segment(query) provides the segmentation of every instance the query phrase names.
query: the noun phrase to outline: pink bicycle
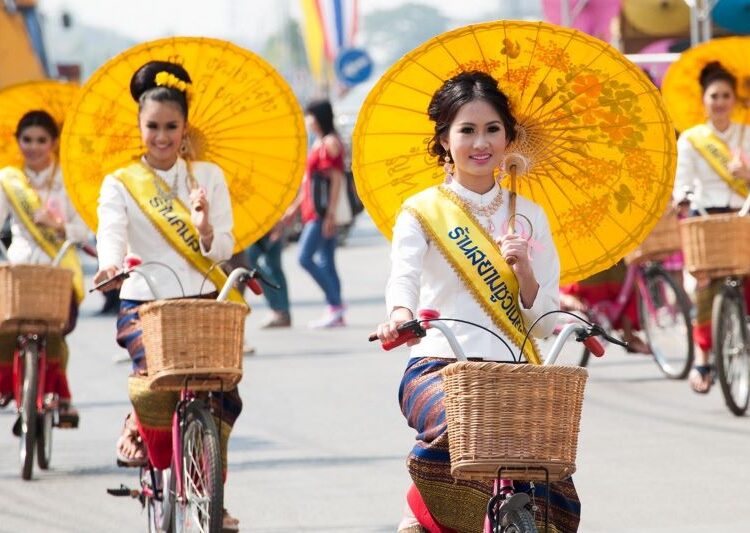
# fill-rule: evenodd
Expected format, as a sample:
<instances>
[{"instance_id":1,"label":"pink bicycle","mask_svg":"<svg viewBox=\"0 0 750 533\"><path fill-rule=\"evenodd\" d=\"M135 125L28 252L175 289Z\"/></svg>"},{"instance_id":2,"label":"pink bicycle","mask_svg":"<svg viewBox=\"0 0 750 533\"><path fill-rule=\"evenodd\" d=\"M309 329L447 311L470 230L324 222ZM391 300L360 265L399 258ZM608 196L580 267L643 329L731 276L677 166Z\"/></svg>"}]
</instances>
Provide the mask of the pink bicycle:
<instances>
[{"instance_id":1,"label":"pink bicycle","mask_svg":"<svg viewBox=\"0 0 750 533\"><path fill-rule=\"evenodd\" d=\"M535 517L540 510L534 499L534 484L530 485L530 492L517 492L512 480L502 476L514 471L522 471L527 473L536 470L542 472L542 480L546 479L546 487L550 484L550 472L544 465L525 465L520 468L511 459L503 460L498 459L497 463L493 462L492 472L494 476L486 476L494 481L493 495L488 502L483 533L537 533ZM399 336L395 341L383 343L382 348L389 351L411 339L425 337L428 328L434 328L442 333L455 355L457 361L469 361L456 337L445 322L459 322L473 325L488 332L500 340L513 355L513 352L505 341L494 332L480 325L464 320L440 317L437 312L429 310L421 310L418 318L405 323L398 328ZM584 344L589 351L597 356L604 355L604 348L595 337L601 337L611 343L626 346L624 342L607 334L605 330L598 325L576 317L578 321L564 326L544 360L544 365L554 365L565 344L570 337ZM421 525L431 533L444 533L452 531L439 524L431 515ZM544 514L545 531L548 531L549 491L546 491ZM369 336L371 342L378 339L376 333ZM564 311L552 311L555 313L572 314ZM453 442L450 447L452 457L454 453ZM485 436L486 432L481 429L472 429L481 432ZM514 355L514 362L521 362ZM530 479L521 477L515 479Z\"/></svg>"},{"instance_id":2,"label":"pink bicycle","mask_svg":"<svg viewBox=\"0 0 750 533\"><path fill-rule=\"evenodd\" d=\"M600 324L608 330L621 319L629 299L634 292L637 299L638 316L654 361L668 378L681 379L686 377L692 365L694 356L694 346L691 315L692 307L690 300L682 287L659 263L651 262L643 264L629 263L625 280L618 295L614 301L597 302L585 311L586 318L592 322ZM570 362L586 367L590 358L590 350L584 346L582 353L572 349L572 353L580 353L578 359Z\"/></svg>"},{"instance_id":3,"label":"pink bicycle","mask_svg":"<svg viewBox=\"0 0 750 533\"><path fill-rule=\"evenodd\" d=\"M156 469L150 462L140 468L138 489L131 489L124 485L107 491L110 495L137 498L146 510L147 530L153 533L168 531L180 532L195 531L215 533L222 530L223 500L223 483L221 449L221 436L214 419L209 399L212 392L200 392L194 388L199 381L201 390L205 390L205 384L213 378L203 375L185 375L172 422L172 466L165 470ZM216 300L221 301L226 299L231 288L237 284L246 284L254 294L261 294L262 290L257 279L276 287L263 278L258 271L236 268L231 273ZM120 274L101 283L91 290L95 290L118 279L124 279L133 273L143 276L152 292L159 299L156 284L142 267L151 264L166 266L160 263L146 263L124 269ZM209 387L223 393L223 382L219 377L215 387Z\"/></svg>"}]
</instances>

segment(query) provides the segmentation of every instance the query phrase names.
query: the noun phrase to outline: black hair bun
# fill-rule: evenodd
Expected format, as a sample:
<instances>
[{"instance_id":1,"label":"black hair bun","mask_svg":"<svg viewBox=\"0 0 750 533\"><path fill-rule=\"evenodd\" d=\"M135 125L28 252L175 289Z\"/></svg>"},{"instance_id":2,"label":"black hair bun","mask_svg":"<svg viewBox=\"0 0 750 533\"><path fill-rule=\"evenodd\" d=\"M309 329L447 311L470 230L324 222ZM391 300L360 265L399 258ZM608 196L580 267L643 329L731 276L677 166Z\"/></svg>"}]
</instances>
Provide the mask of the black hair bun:
<instances>
[{"instance_id":1,"label":"black hair bun","mask_svg":"<svg viewBox=\"0 0 750 533\"><path fill-rule=\"evenodd\" d=\"M187 71L180 65L165 61L150 61L139 68L135 73L131 79L130 86L130 94L137 103L141 96L147 91L156 87L156 77L159 72L168 72L184 82L189 83L192 81Z\"/></svg>"},{"instance_id":2,"label":"black hair bun","mask_svg":"<svg viewBox=\"0 0 750 533\"><path fill-rule=\"evenodd\" d=\"M729 71L725 69L719 61L713 61L706 64L701 70L699 77L699 82L704 89L712 82L718 79L726 79L734 77Z\"/></svg>"}]
</instances>

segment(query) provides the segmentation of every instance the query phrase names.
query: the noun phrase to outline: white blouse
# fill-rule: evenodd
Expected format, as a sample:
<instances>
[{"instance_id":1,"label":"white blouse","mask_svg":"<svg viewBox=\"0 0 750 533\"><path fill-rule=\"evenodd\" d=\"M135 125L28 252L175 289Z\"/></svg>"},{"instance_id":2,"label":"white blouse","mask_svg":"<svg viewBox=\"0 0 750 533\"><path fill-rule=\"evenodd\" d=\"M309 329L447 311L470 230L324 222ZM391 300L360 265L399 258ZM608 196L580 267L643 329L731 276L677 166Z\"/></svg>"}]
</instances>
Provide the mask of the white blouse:
<instances>
[{"instance_id":1,"label":"white blouse","mask_svg":"<svg viewBox=\"0 0 750 533\"><path fill-rule=\"evenodd\" d=\"M168 242L153 225L121 182L110 174L105 177L100 192L98 207L97 249L100 268L122 265L126 253L137 254L145 262L161 262L174 270L174 274L165 266L151 265L143 267L156 282L159 298L170 298L203 294L218 290L210 280L204 280L204 275L195 269ZM233 220L230 197L222 170L215 164L207 162L192 162L193 176L207 194L209 216L214 235L210 251L206 251L201 243L200 249L203 255L214 262L226 260L231 257L234 245ZM177 196L186 207L190 205L186 162L179 158L174 166L167 170L155 170L169 186L176 182ZM155 299L141 275L131 275L124 283L120 291L121 299L150 300Z\"/></svg>"},{"instance_id":2,"label":"white blouse","mask_svg":"<svg viewBox=\"0 0 750 533\"><path fill-rule=\"evenodd\" d=\"M744 198L734 192L714 170L688 139L687 135L690 130L686 130L680 136L677 143L677 164L673 198L677 203L685 198L685 191L693 191L692 208L727 207L738 209L742 206ZM733 153L740 147L740 139L742 153L750 156L750 128L733 122L724 132L718 131L709 120L707 124L715 135L724 141Z\"/></svg>"},{"instance_id":3,"label":"white blouse","mask_svg":"<svg viewBox=\"0 0 750 533\"><path fill-rule=\"evenodd\" d=\"M513 346L504 334L499 331L434 244L428 240L419 222L405 209L398 217L394 229L391 254L392 268L386 291L386 302L388 314L396 307L409 308L416 318L418 309L437 309L443 317L472 321L494 331ZM552 240L546 215L540 206L518 195L515 212L528 218L533 228L531 247L532 268L539 285L539 291L531 308L525 309L519 299L519 305L527 328L539 317L546 312L559 309L559 285L560 267L558 254ZM508 362L514 359L501 342L485 331L467 324L447 322L468 356ZM478 194L463 187L454 180L448 186L460 196L479 206L488 205L499 191L504 195L502 204L491 219L495 229L492 236L497 238L507 233L508 207L509 192L496 186L486 194ZM411 349L411 357L455 357L443 335L435 329L427 329L427 336ZM551 333L558 318L553 314L541 320L532 330L533 337L545 337ZM486 218L479 216L478 220L487 229L489 225ZM523 236L522 227L529 223L519 222L517 232ZM514 354L518 354L518 348L514 348Z\"/></svg>"},{"instance_id":4,"label":"white blouse","mask_svg":"<svg viewBox=\"0 0 750 533\"><path fill-rule=\"evenodd\" d=\"M77 242L84 241L88 235L88 229L69 199L62 180L62 173L59 167L53 164L39 172L35 172L28 168L23 169L31 185L39 195L42 206L49 208L61 215L65 222L65 238ZM8 251L10 263L50 264L52 260L36 242L24 225L19 221L15 215L12 207L2 188L0 188L0 225L4 222L7 216L11 214L11 226L12 242ZM53 171L55 172L53 180L48 190L46 186L47 180Z\"/></svg>"}]
</instances>

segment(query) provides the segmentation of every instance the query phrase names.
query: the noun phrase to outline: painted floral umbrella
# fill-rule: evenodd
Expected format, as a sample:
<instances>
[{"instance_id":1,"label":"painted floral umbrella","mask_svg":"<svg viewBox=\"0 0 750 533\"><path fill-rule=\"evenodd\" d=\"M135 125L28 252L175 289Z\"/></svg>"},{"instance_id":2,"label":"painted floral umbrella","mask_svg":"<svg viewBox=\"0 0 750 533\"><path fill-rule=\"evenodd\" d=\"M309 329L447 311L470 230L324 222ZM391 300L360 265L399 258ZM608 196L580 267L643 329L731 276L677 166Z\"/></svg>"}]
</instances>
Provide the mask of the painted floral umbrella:
<instances>
[{"instance_id":1,"label":"painted floral umbrella","mask_svg":"<svg viewBox=\"0 0 750 533\"><path fill-rule=\"evenodd\" d=\"M297 193L304 170L307 140L302 111L290 86L270 64L255 54L228 42L209 38L175 37L140 44L115 57L98 69L84 86L68 117L62 138L61 161L70 197L86 223L94 230L97 225L96 208L100 185L106 174L141 157L143 150L137 124L137 103L132 100L129 91L131 75L149 60L165 60L182 64L191 75L192 85L189 95L189 138L193 159L213 161L224 170L232 201L234 220L235 250L239 251L264 235L280 218Z\"/></svg>"},{"instance_id":2,"label":"painted floral umbrella","mask_svg":"<svg viewBox=\"0 0 750 533\"><path fill-rule=\"evenodd\" d=\"M664 212L673 187L676 153L674 130L659 93L641 70L609 45L581 32L541 22L501 21L463 27L434 37L402 58L388 70L370 92L358 116L353 138L353 167L358 192L379 230L390 239L394 221L405 198L444 180L444 170L426 150L434 131L426 113L432 93L447 79L462 71L481 70L494 76L509 96L519 124L519 136L507 151L518 153L529 163L526 172L518 178L517 191L545 208L561 261L561 284L583 279L612 265L643 241Z\"/></svg>"}]
</instances>

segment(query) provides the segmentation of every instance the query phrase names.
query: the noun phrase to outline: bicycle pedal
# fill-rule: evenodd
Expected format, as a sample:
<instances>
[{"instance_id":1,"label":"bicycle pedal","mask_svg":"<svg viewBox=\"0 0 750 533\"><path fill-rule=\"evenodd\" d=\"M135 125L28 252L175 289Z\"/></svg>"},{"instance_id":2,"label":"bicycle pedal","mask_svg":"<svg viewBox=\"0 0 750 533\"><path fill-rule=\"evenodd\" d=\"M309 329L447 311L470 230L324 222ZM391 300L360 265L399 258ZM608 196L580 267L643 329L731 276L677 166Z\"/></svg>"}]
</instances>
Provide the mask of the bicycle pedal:
<instances>
[{"instance_id":1,"label":"bicycle pedal","mask_svg":"<svg viewBox=\"0 0 750 533\"><path fill-rule=\"evenodd\" d=\"M77 429L79 425L79 416L71 417L66 417L60 416L59 419L55 425L55 427L62 429Z\"/></svg>"},{"instance_id":2,"label":"bicycle pedal","mask_svg":"<svg viewBox=\"0 0 750 533\"><path fill-rule=\"evenodd\" d=\"M113 496L118 497L125 497L130 496L128 497L136 498L140 495L140 491L129 488L122 483L119 488L112 489L110 488L106 489L107 493Z\"/></svg>"}]
</instances>

